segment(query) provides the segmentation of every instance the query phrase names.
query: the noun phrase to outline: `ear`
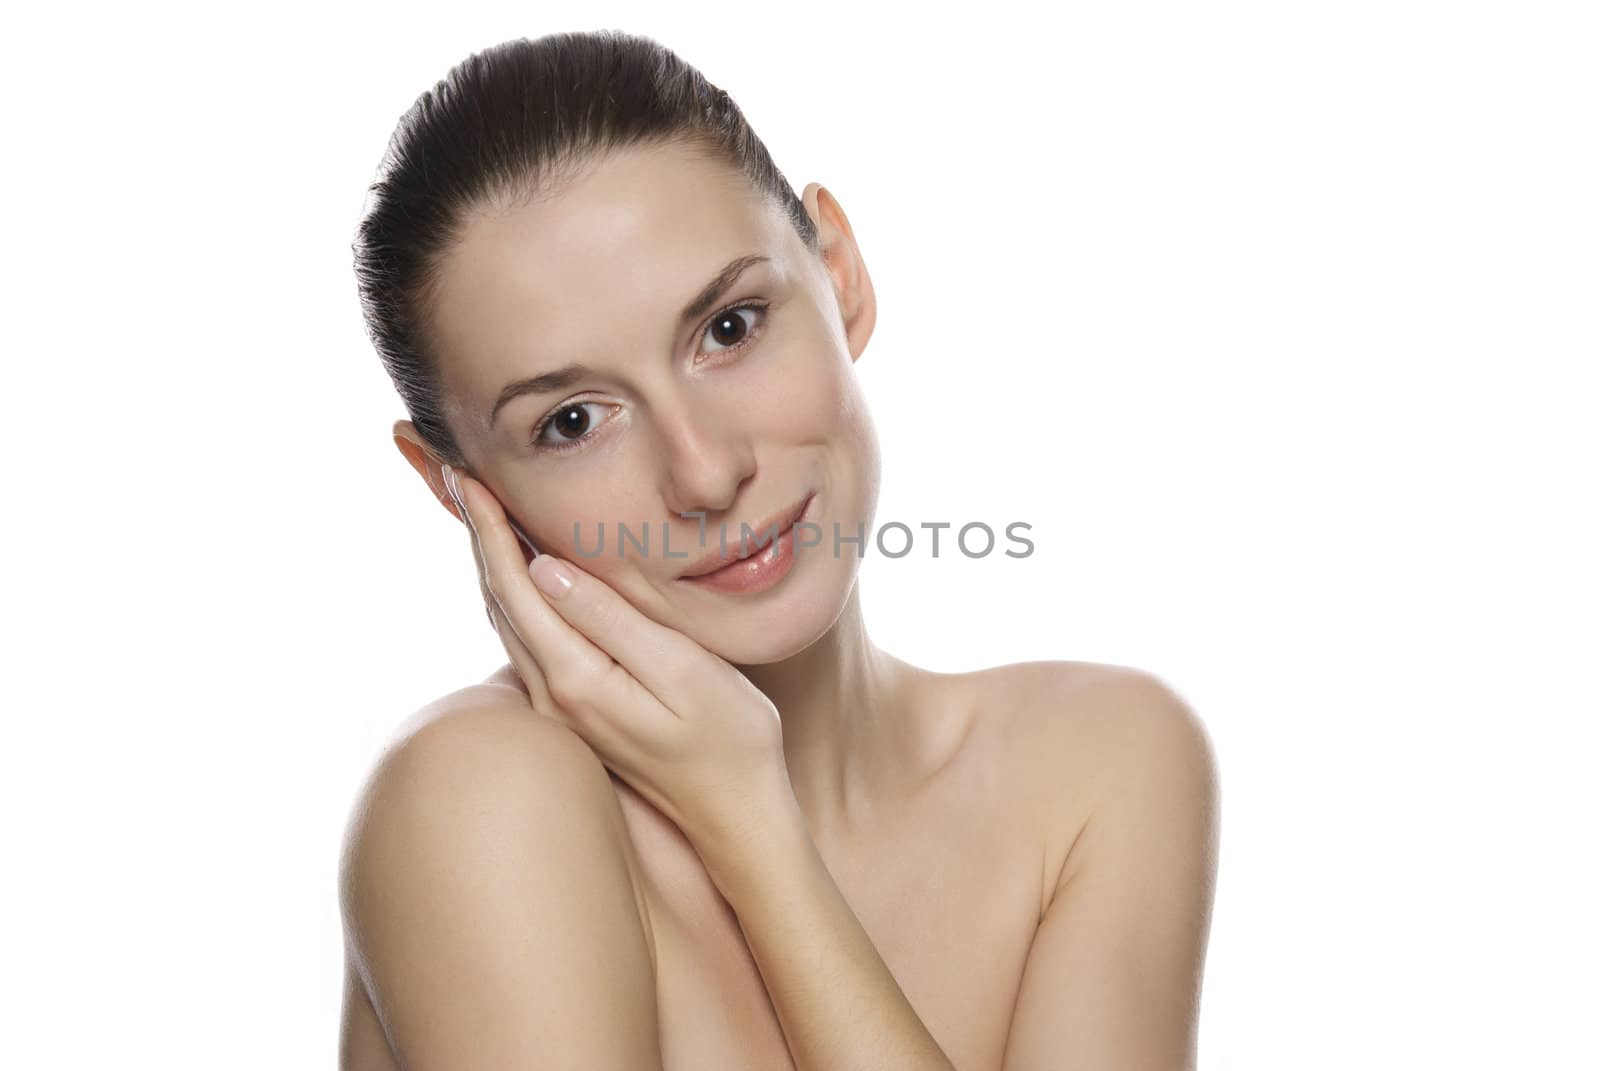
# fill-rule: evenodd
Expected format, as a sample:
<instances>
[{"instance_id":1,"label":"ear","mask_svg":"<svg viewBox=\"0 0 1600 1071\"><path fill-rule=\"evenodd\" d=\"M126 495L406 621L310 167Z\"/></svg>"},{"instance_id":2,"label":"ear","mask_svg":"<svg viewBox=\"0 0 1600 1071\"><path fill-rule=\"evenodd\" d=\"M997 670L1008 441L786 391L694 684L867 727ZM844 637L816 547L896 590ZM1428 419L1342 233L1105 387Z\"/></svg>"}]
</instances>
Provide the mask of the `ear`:
<instances>
[{"instance_id":1,"label":"ear","mask_svg":"<svg viewBox=\"0 0 1600 1071\"><path fill-rule=\"evenodd\" d=\"M441 505L454 517L465 522L465 518L461 517L444 483L442 468L442 463L422 439L415 426L410 420L400 419L394 423L392 431L396 445L409 464L418 472Z\"/></svg>"},{"instance_id":2,"label":"ear","mask_svg":"<svg viewBox=\"0 0 1600 1071\"><path fill-rule=\"evenodd\" d=\"M833 195L818 183L808 183L802 194L802 202L817 227L820 251L838 303L852 360L858 360L874 329L876 310L875 293L862 256L845 213Z\"/></svg>"}]
</instances>

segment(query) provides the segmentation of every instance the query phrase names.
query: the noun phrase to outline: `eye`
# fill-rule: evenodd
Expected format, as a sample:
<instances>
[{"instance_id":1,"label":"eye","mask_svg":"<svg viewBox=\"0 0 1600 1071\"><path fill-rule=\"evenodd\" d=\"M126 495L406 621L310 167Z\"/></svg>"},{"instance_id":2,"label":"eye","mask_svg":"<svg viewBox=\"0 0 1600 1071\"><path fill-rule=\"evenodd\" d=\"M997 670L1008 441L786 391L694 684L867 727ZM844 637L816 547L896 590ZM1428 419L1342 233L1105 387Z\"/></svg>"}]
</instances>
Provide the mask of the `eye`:
<instances>
[{"instance_id":1,"label":"eye","mask_svg":"<svg viewBox=\"0 0 1600 1071\"><path fill-rule=\"evenodd\" d=\"M579 400L561 403L536 425L531 444L537 451L559 453L580 448L592 437L591 431L603 418L591 419L586 411L590 407L617 409L612 403ZM768 303L748 301L719 311L708 320L701 337L710 339L718 348L706 351L711 354L731 353L741 351L759 339L765 325Z\"/></svg>"},{"instance_id":2,"label":"eye","mask_svg":"<svg viewBox=\"0 0 1600 1071\"><path fill-rule=\"evenodd\" d=\"M707 351L712 354L739 350L754 341L760 334L765 322L767 304L747 302L718 312L710 319L701 337L711 339L720 348Z\"/></svg>"},{"instance_id":3,"label":"eye","mask_svg":"<svg viewBox=\"0 0 1600 1071\"><path fill-rule=\"evenodd\" d=\"M562 404L543 419L536 427L532 442L536 449L559 452L576 448L589 438L591 428L602 417L592 421L586 411L590 407L617 408L609 403L586 401L575 401ZM555 431L560 441L547 438L546 432Z\"/></svg>"}]
</instances>

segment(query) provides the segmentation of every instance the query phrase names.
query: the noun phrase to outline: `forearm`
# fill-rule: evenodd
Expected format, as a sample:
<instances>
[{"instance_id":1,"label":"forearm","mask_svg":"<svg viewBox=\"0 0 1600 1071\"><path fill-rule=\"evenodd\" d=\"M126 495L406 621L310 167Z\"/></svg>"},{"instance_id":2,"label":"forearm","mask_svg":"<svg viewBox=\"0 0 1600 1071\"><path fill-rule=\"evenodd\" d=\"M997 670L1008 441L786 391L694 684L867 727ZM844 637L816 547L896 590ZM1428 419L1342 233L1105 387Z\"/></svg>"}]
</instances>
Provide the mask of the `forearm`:
<instances>
[{"instance_id":1,"label":"forearm","mask_svg":"<svg viewBox=\"0 0 1600 1071\"><path fill-rule=\"evenodd\" d=\"M762 842L723 859L707 859L708 870L736 914L781 1023L792 1058L800 1071L955 1071L914 1010L835 883L811 837L797 805L778 808L776 818L765 825Z\"/></svg>"}]
</instances>

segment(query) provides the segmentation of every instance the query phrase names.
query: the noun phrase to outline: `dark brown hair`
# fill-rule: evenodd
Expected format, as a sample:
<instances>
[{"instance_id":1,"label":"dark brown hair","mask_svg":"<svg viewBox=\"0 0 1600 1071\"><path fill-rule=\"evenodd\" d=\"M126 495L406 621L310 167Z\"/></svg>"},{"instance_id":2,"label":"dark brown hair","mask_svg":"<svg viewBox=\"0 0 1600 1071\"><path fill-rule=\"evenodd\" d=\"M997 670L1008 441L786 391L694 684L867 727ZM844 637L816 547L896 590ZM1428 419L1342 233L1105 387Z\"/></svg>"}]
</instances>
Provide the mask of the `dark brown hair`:
<instances>
[{"instance_id":1,"label":"dark brown hair","mask_svg":"<svg viewBox=\"0 0 1600 1071\"><path fill-rule=\"evenodd\" d=\"M639 144L680 143L728 162L787 214L808 250L817 252L817 233L800 200L730 96L669 49L651 39L615 30L558 33L509 41L472 54L423 95L401 117L370 187L352 249L361 305L367 331L421 437L446 464L466 465L445 417L435 359L429 344L430 311L441 263L467 215L479 207L525 201L555 188L600 153Z\"/></svg>"}]
</instances>

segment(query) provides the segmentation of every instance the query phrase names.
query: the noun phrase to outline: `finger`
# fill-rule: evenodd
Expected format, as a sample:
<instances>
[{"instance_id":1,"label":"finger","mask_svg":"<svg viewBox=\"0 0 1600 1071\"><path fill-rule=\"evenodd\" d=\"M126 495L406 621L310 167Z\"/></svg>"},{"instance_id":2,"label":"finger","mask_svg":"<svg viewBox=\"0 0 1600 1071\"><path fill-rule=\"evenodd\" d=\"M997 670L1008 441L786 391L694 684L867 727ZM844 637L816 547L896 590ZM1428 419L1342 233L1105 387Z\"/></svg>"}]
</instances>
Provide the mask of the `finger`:
<instances>
[{"instance_id":1,"label":"finger","mask_svg":"<svg viewBox=\"0 0 1600 1071\"><path fill-rule=\"evenodd\" d=\"M603 581L569 562L546 553L535 560L529 572L565 621L605 651L670 710L684 710L694 695L703 693L708 667L721 660L684 634L649 618Z\"/></svg>"},{"instance_id":2,"label":"finger","mask_svg":"<svg viewBox=\"0 0 1600 1071\"><path fill-rule=\"evenodd\" d=\"M567 720L550 694L542 671L499 609L498 604L491 600L486 607L491 625L500 636L510 658L514 670L527 689L531 708L542 715L567 724Z\"/></svg>"},{"instance_id":3,"label":"finger","mask_svg":"<svg viewBox=\"0 0 1600 1071\"><path fill-rule=\"evenodd\" d=\"M481 588L484 582L484 563L474 524L460 495L457 471L451 466L446 464L441 467L444 474L444 483L448 494L455 505L457 514L468 534Z\"/></svg>"},{"instance_id":4,"label":"finger","mask_svg":"<svg viewBox=\"0 0 1600 1071\"><path fill-rule=\"evenodd\" d=\"M631 735L620 733L609 717L595 717L592 711L579 716L552 696L541 674L534 670L539 683L537 690L530 685L529 694L530 707L536 715L548 718L577 734L591 749L604 766L632 785L637 784L640 774L636 765L629 757L637 753L637 730ZM490 603L490 616L509 651L513 651L512 660L520 676L524 671L519 667L531 661L517 634L498 603ZM664 713L657 716L670 722L670 718ZM646 732L644 739L652 739Z\"/></svg>"},{"instance_id":5,"label":"finger","mask_svg":"<svg viewBox=\"0 0 1600 1071\"><path fill-rule=\"evenodd\" d=\"M586 687L581 683L564 683L562 692L553 691L543 671L521 640L520 635L498 601L492 599L487 607L490 619L510 656L515 671L528 686L530 706L538 713L558 722L579 735L611 768L616 768L616 758L626 753L628 743L620 737L611 713L599 713L591 704L575 700L573 690ZM621 672L614 664L611 669Z\"/></svg>"},{"instance_id":6,"label":"finger","mask_svg":"<svg viewBox=\"0 0 1600 1071\"><path fill-rule=\"evenodd\" d=\"M501 639L515 671L528 691L531 705L540 712L553 717L556 705L550 696L542 668L510 626L497 612L497 603L489 588L484 556L475 527L460 494L459 484L453 466L445 465L443 469L445 486L467 531L489 626Z\"/></svg>"},{"instance_id":7,"label":"finger","mask_svg":"<svg viewBox=\"0 0 1600 1071\"><path fill-rule=\"evenodd\" d=\"M672 720L672 713L604 649L568 624L534 586L519 545L496 498L482 483L458 471L456 484L477 538L489 591L512 631L543 671L549 694L597 749L605 752L615 744L617 732L650 735Z\"/></svg>"},{"instance_id":8,"label":"finger","mask_svg":"<svg viewBox=\"0 0 1600 1071\"><path fill-rule=\"evenodd\" d=\"M463 502L459 496L459 489L453 468L445 464L444 468L446 489L456 506L460 518L467 532L481 594L485 605L486 617L492 630L499 632L499 626L496 621L493 607L494 599L489 589L483 554L475 528Z\"/></svg>"}]
</instances>

